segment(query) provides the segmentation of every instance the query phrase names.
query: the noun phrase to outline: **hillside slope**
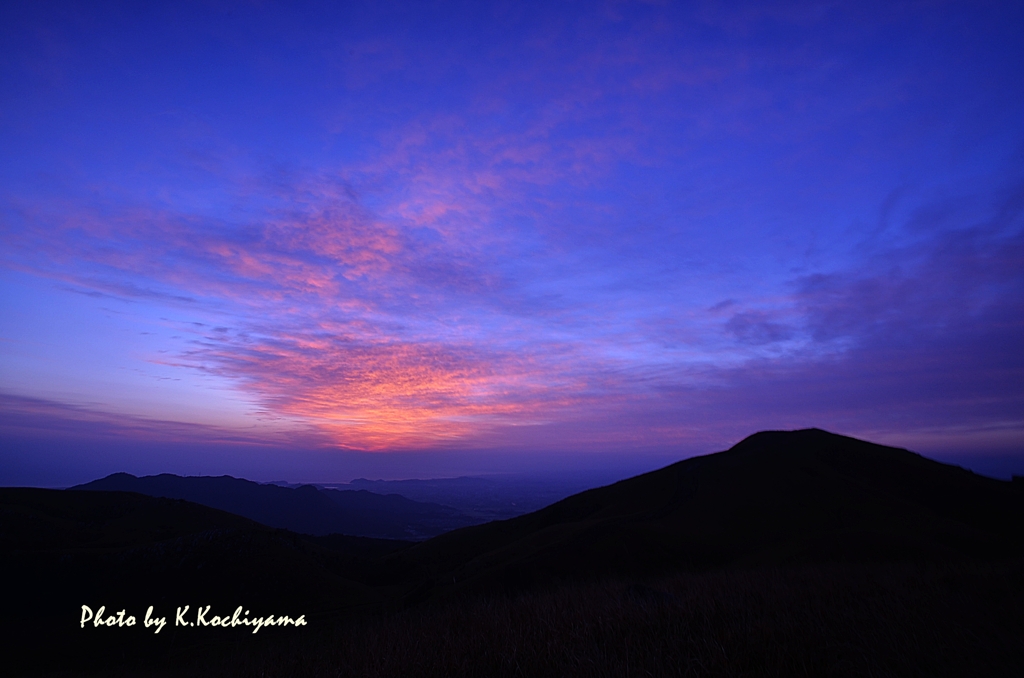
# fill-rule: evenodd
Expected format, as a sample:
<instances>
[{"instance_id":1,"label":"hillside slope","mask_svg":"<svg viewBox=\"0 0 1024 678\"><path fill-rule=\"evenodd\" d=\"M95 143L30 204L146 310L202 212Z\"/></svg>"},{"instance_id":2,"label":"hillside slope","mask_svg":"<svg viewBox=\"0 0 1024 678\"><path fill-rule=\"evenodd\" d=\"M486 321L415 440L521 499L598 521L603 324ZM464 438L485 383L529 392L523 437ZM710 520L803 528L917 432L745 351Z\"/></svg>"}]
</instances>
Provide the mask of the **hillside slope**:
<instances>
[{"instance_id":1,"label":"hillside slope","mask_svg":"<svg viewBox=\"0 0 1024 678\"><path fill-rule=\"evenodd\" d=\"M411 543L339 536L306 538L288 531L269 528L242 517L186 501L122 492L0 488L0 569L7 584L5 602L14 613L0 617L0 633L14 652L8 654L4 666L15 674L93 665L113 659L152 661L169 653L198 652L222 642L237 642L249 629L205 633L173 628L176 609L188 605L193 614L202 606L210 606L215 614L230 614L240 604L257 615L273 614L304 615L315 624L380 602L387 597L387 582L374 583L380 576L377 557ZM78 626L83 605L112 614L123 609L140 620L136 628L112 630ZM160 636L142 628L141 620L148 607L171 620Z\"/></svg>"},{"instance_id":2,"label":"hillside slope","mask_svg":"<svg viewBox=\"0 0 1024 678\"><path fill-rule=\"evenodd\" d=\"M862 561L1012 556L1024 552L1024 495L1019 484L995 480L906 451L812 429L789 432L762 432L749 437L727 451L688 459L659 470L575 495L537 512L509 520L463 529L435 538L397 556L437 578L492 585L498 580L513 585L538 580L608 574L654 574L681 569L702 569L734 565L816 561Z\"/></svg>"},{"instance_id":3,"label":"hillside slope","mask_svg":"<svg viewBox=\"0 0 1024 678\"><path fill-rule=\"evenodd\" d=\"M9 583L7 604L18 613L0 619L0 633L14 649L4 666L15 675L116 668L130 674L193 662L211 667L204 675L223 675L223 666L252 666L237 675L304 675L351 666L353 676L377 673L380 658L394 659L394 675L407 675L414 664L422 675L511 675L512 660L542 666L563 656L550 650L590 638L580 652L598 665L627 667L637 660L655 675L670 674L685 659L687 643L731 649L713 662L729 674L775 657L779 675L792 675L796 666L850 667L843 658L813 649L861 642L860 663L842 675L918 673L905 668L929 665L928 675L962 675L964 667L980 667L976 675L999 675L1000 666L1019 666L1024 530L1023 483L992 480L909 452L813 430L757 433L727 451L679 462L666 468L569 497L533 514L449 532L416 545L340 535L305 537L189 502L122 492L0 488L0 568ZM222 615L242 604L255 614L307 614L310 626L253 635L246 629L197 629L173 626L176 607L210 605ZM173 622L159 637L147 629L79 628L81 605L143 615L150 604ZM603 654L631 632L637 649L656 627L663 644L624 659ZM909 653L905 640L932 638Z\"/></svg>"}]
</instances>

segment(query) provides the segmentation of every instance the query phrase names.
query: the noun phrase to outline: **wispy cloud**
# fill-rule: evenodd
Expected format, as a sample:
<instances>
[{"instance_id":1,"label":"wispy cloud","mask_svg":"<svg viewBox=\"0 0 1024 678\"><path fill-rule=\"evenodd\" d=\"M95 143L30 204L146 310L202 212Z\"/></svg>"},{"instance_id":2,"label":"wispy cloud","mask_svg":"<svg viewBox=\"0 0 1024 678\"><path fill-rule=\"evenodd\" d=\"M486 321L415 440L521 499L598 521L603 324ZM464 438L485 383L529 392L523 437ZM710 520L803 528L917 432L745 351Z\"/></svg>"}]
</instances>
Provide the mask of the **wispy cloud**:
<instances>
[{"instance_id":1,"label":"wispy cloud","mask_svg":"<svg viewBox=\"0 0 1024 678\"><path fill-rule=\"evenodd\" d=\"M80 140L90 150L66 151L58 129L5 175L18 180L0 194L1 266L58 281L66 289L130 301L179 328L187 344L134 358L201 375L243 392L266 414L301 423L312 440L352 449L528 446L668 447L712 429L724 442L762 426L832 425L848 431L890 427L1019 427L1021 306L1024 296L1019 159L1001 151L1020 134L1012 120L988 137L988 119L1020 102L978 98L974 113L960 106L993 90L973 79L996 63L957 29L965 9L922 28L915 4L865 9L829 4L647 5L607 3L599 10L487 7L453 17L430 7L356 6L340 38L312 26L252 53L271 75L216 62L229 97L206 88L193 104L188 86L166 102L139 98L139 119L117 115ZM974 170L948 160L969 130ZM135 45L145 63L181 68ZM139 90L96 77L102 86L120 93ZM23 403L39 421L58 412ZM985 28L999 17L985 9L974 18ZM91 416L69 410L59 416L87 422ZM243 40L215 21L210 30ZM946 38L964 47L954 59ZM48 165L43 179L30 160ZM18 129L34 129L26 112Z\"/></svg>"},{"instance_id":2,"label":"wispy cloud","mask_svg":"<svg viewBox=\"0 0 1024 678\"><path fill-rule=\"evenodd\" d=\"M599 418L628 430L643 425L646 436L668 442L713 416L711 402L728 421L745 420L740 411L755 411L794 421L821 416L846 426L864 426L881 404L916 427L930 427L951 407L982 424L994 398L1002 421L1013 421L1020 362L1008 348L1021 335L1022 237L1019 189L1010 192L973 223L934 218L935 228L922 228L920 214L909 220L914 247L896 244L852 268L802 276L760 298L722 302L705 311L690 309L682 327L665 343L672 312L657 305L660 297L615 291L573 303L544 303L545 294L557 299L564 278L558 271L527 277L531 264L497 263L508 248L467 249L462 238L416 221L374 215L344 183L317 180L283 189L262 217L246 224L138 209L104 218L86 211L46 215L48 228L13 233L8 257L85 289L131 297L193 300L222 314L223 324L190 328L191 348L173 362L223 378L251 394L270 412L308 422L336 445L357 450L482 445L502 436L521 436L524 424L541 430L568 425L578 439L590 439ZM603 444L627 444L634 434L604 432ZM665 393L690 394L679 400L664 400Z\"/></svg>"}]
</instances>

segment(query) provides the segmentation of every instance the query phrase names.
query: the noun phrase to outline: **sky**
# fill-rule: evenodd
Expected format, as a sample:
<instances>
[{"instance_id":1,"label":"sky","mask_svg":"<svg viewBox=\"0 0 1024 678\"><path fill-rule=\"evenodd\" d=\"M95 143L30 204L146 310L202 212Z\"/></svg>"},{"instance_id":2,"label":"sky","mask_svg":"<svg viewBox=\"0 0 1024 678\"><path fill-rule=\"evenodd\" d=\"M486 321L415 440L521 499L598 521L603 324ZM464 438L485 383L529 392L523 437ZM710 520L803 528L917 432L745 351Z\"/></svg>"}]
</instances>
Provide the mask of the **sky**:
<instances>
[{"instance_id":1,"label":"sky","mask_svg":"<svg viewBox=\"0 0 1024 678\"><path fill-rule=\"evenodd\" d=\"M0 22L0 483L60 486L120 471L230 474L260 480L316 481L606 469L624 475L726 448L758 430L816 427L908 449L996 474L1024 473L1024 29L1024 5L1017 2L478 2L252 2L2 3Z\"/></svg>"}]
</instances>

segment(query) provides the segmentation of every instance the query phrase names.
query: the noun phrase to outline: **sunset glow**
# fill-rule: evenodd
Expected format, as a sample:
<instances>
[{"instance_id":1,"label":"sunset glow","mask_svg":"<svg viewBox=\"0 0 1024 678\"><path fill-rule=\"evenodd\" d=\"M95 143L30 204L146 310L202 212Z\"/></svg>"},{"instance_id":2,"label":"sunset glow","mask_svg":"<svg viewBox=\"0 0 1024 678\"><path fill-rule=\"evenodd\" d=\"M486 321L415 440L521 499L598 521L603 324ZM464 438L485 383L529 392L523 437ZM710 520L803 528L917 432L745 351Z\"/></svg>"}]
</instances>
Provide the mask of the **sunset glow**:
<instances>
[{"instance_id":1,"label":"sunset glow","mask_svg":"<svg viewBox=\"0 0 1024 678\"><path fill-rule=\"evenodd\" d=\"M1024 183L1024 14L1011 4L613 3L263 5L152 3L84 7L63 3L10 3L0 11L0 141L1 401L4 474L30 479L47 477L49 441L61 430L63 455L81 439L132 441L143 466L148 444L173 440L209 451L273 446L285 469L290 454L348 452L505 455L579 453L666 458L713 451L759 429L814 426L934 453L1019 454L1024 438ZM85 451L97 473L115 463Z\"/></svg>"}]
</instances>

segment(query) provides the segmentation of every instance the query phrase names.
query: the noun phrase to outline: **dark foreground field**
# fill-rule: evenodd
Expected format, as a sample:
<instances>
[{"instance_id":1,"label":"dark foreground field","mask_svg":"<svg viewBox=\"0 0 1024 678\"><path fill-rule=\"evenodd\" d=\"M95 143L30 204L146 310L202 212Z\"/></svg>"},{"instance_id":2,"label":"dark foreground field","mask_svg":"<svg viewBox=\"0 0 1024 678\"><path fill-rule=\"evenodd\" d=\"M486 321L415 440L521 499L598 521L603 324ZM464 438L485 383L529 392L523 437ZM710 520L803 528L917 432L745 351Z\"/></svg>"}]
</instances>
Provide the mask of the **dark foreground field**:
<instances>
[{"instance_id":1,"label":"dark foreground field","mask_svg":"<svg viewBox=\"0 0 1024 678\"><path fill-rule=\"evenodd\" d=\"M1018 676L1024 669L1024 494L1021 483L988 479L896 449L813 430L757 434L726 452L680 462L664 469L571 497L533 514L452 532L418 544L346 537L305 537L188 502L118 493L0 489L0 558L6 590L0 634L5 644L5 675L232 676ZM229 615L240 603L260 615L304 615L308 625L296 628L175 627L175 606L212 606L216 615ZM82 604L142 615L150 604L170 623L159 636L142 627L79 627Z\"/></svg>"},{"instance_id":2,"label":"dark foreground field","mask_svg":"<svg viewBox=\"0 0 1024 678\"><path fill-rule=\"evenodd\" d=\"M505 676L1018 676L1024 664L1024 562L998 564L846 566L836 565L675 576L644 582L611 581L569 585L542 592L495 596L428 606L314 629L281 642L239 647L216 656L145 674L179 676ZM107 675L138 675L139 665Z\"/></svg>"}]
</instances>

